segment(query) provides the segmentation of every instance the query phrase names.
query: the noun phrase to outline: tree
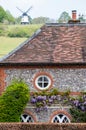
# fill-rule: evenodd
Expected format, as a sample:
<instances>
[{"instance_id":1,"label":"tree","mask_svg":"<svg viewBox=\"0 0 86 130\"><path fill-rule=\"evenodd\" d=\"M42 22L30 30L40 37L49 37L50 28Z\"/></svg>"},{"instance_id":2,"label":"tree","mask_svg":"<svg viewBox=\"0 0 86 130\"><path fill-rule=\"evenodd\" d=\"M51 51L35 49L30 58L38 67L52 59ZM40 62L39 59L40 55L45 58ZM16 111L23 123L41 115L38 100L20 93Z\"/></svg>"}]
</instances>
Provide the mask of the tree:
<instances>
[{"instance_id":1,"label":"tree","mask_svg":"<svg viewBox=\"0 0 86 130\"><path fill-rule=\"evenodd\" d=\"M47 17L36 17L38 18L34 18L32 21L33 24L43 24L51 22L51 19Z\"/></svg>"},{"instance_id":2,"label":"tree","mask_svg":"<svg viewBox=\"0 0 86 130\"><path fill-rule=\"evenodd\" d=\"M15 19L10 12L10 11L7 10L6 13L6 19L7 19L9 23L15 23Z\"/></svg>"},{"instance_id":3,"label":"tree","mask_svg":"<svg viewBox=\"0 0 86 130\"><path fill-rule=\"evenodd\" d=\"M16 19L15 17L15 23L17 24L21 24L21 17L17 17Z\"/></svg>"},{"instance_id":4,"label":"tree","mask_svg":"<svg viewBox=\"0 0 86 130\"><path fill-rule=\"evenodd\" d=\"M85 23L86 21L86 20L84 16L85 15L79 15L79 19L81 23Z\"/></svg>"},{"instance_id":5,"label":"tree","mask_svg":"<svg viewBox=\"0 0 86 130\"><path fill-rule=\"evenodd\" d=\"M18 122L20 121L20 117L22 113L24 108L26 105L29 99L29 92L28 85L22 81L14 81L11 83L12 84L8 86L6 90L0 98L0 122Z\"/></svg>"},{"instance_id":6,"label":"tree","mask_svg":"<svg viewBox=\"0 0 86 130\"><path fill-rule=\"evenodd\" d=\"M69 22L67 21L71 19L71 18L68 13L64 11L60 16L58 20L58 23L66 23Z\"/></svg>"},{"instance_id":7,"label":"tree","mask_svg":"<svg viewBox=\"0 0 86 130\"><path fill-rule=\"evenodd\" d=\"M3 23L3 20L6 19L6 13L4 9L0 6L0 22Z\"/></svg>"}]
</instances>

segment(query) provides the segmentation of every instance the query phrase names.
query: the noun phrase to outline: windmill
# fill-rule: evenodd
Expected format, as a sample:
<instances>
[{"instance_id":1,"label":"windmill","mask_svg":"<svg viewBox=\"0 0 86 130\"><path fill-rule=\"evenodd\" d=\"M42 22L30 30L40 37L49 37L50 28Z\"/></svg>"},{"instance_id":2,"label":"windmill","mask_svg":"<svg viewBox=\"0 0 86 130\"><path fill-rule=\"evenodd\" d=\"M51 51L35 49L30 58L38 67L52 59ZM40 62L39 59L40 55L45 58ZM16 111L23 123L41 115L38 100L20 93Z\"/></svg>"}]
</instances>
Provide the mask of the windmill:
<instances>
[{"instance_id":1,"label":"windmill","mask_svg":"<svg viewBox=\"0 0 86 130\"><path fill-rule=\"evenodd\" d=\"M26 11L25 12L20 9L17 7L17 9L23 14L19 17L21 17L21 24L30 24L31 22L31 18L28 14L28 12L32 9L32 5L31 7L28 7L30 8Z\"/></svg>"}]
</instances>

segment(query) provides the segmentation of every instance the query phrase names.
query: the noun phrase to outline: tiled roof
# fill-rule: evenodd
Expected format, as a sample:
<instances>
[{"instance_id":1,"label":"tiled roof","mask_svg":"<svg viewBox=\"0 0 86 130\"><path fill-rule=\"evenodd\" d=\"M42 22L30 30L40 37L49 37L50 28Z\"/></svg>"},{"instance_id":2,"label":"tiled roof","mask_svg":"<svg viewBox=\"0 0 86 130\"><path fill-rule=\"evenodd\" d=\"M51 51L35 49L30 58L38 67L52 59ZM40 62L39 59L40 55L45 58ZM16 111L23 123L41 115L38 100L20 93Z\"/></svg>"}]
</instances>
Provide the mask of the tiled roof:
<instances>
[{"instance_id":1,"label":"tiled roof","mask_svg":"<svg viewBox=\"0 0 86 130\"><path fill-rule=\"evenodd\" d=\"M56 63L54 64L63 63L86 63L86 24L78 23L80 24L47 24L44 26L36 33L29 39L17 48L12 52L3 58L2 59L0 62L1 63Z\"/></svg>"}]
</instances>

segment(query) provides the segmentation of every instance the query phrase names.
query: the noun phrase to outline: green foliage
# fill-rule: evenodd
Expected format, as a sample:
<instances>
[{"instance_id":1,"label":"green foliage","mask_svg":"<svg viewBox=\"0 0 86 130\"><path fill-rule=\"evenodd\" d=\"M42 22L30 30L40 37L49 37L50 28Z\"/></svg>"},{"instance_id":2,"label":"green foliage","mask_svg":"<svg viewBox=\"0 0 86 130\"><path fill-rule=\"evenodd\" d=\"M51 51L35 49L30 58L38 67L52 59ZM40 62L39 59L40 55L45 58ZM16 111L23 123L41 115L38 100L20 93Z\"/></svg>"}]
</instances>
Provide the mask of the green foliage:
<instances>
[{"instance_id":1,"label":"green foliage","mask_svg":"<svg viewBox=\"0 0 86 130\"><path fill-rule=\"evenodd\" d=\"M73 122L86 122L86 93L81 93L81 94L79 97L75 97L77 98L73 100L72 98L72 105L71 103L72 107L72 109L71 107L70 112L73 118Z\"/></svg>"},{"instance_id":2,"label":"green foliage","mask_svg":"<svg viewBox=\"0 0 86 130\"><path fill-rule=\"evenodd\" d=\"M68 13L64 11L64 13L63 11L58 20L58 23L67 23L69 19L70 21L71 18Z\"/></svg>"},{"instance_id":3,"label":"green foliage","mask_svg":"<svg viewBox=\"0 0 86 130\"><path fill-rule=\"evenodd\" d=\"M3 7L0 6L0 22L3 23L7 24L10 23L15 23L15 19L11 14L9 11L5 11L3 8Z\"/></svg>"},{"instance_id":4,"label":"green foliage","mask_svg":"<svg viewBox=\"0 0 86 130\"><path fill-rule=\"evenodd\" d=\"M10 37L28 37L29 39L29 34L27 29L17 28L15 28L9 32L8 35Z\"/></svg>"},{"instance_id":5,"label":"green foliage","mask_svg":"<svg viewBox=\"0 0 86 130\"><path fill-rule=\"evenodd\" d=\"M58 89L54 88L50 93L50 95L58 95L59 93Z\"/></svg>"},{"instance_id":6,"label":"green foliage","mask_svg":"<svg viewBox=\"0 0 86 130\"><path fill-rule=\"evenodd\" d=\"M34 32L42 26L41 24L37 24L36 26L36 24L32 25L33 24L29 25L12 25L14 26L10 25L6 25L0 24L0 36L4 36L15 37L27 37L31 36Z\"/></svg>"},{"instance_id":7,"label":"green foliage","mask_svg":"<svg viewBox=\"0 0 86 130\"><path fill-rule=\"evenodd\" d=\"M70 90L67 90L65 91L60 95L65 96L69 96L70 94Z\"/></svg>"},{"instance_id":8,"label":"green foliage","mask_svg":"<svg viewBox=\"0 0 86 130\"><path fill-rule=\"evenodd\" d=\"M36 17L38 18L34 18L32 21L33 24L43 24L48 23L52 20L50 18L46 17Z\"/></svg>"},{"instance_id":9,"label":"green foliage","mask_svg":"<svg viewBox=\"0 0 86 130\"><path fill-rule=\"evenodd\" d=\"M71 108L70 110L71 116L72 114L73 120L72 121L77 123L78 122L82 123L86 122L86 112L80 110L76 108Z\"/></svg>"},{"instance_id":10,"label":"green foliage","mask_svg":"<svg viewBox=\"0 0 86 130\"><path fill-rule=\"evenodd\" d=\"M0 26L0 36L1 36L5 35L3 34L4 32L4 27L2 26Z\"/></svg>"},{"instance_id":11,"label":"green foliage","mask_svg":"<svg viewBox=\"0 0 86 130\"><path fill-rule=\"evenodd\" d=\"M21 22L21 17L17 17L16 19L15 17L15 22L16 24L20 24Z\"/></svg>"},{"instance_id":12,"label":"green foliage","mask_svg":"<svg viewBox=\"0 0 86 130\"><path fill-rule=\"evenodd\" d=\"M7 10L6 13L6 18L7 16L6 20L7 19L10 25L10 23L15 23L15 19L10 12L10 11Z\"/></svg>"},{"instance_id":13,"label":"green foliage","mask_svg":"<svg viewBox=\"0 0 86 130\"><path fill-rule=\"evenodd\" d=\"M8 31L8 36L11 37L28 37L29 38L36 30L42 26L43 25L19 25L21 26L17 26L11 27Z\"/></svg>"},{"instance_id":14,"label":"green foliage","mask_svg":"<svg viewBox=\"0 0 86 130\"><path fill-rule=\"evenodd\" d=\"M72 104L69 102L71 102L71 98L69 96L69 90L68 90L65 92L63 92L63 96L58 90L58 89L55 88L50 91L44 91L38 92L34 92L31 96L30 102L34 105L36 106L35 112L36 110L36 112L47 111L48 110L48 106L50 106L54 103L55 104L59 104L64 105L64 104L68 105Z\"/></svg>"},{"instance_id":15,"label":"green foliage","mask_svg":"<svg viewBox=\"0 0 86 130\"><path fill-rule=\"evenodd\" d=\"M4 9L0 6L0 22L3 23L3 20L6 19L6 13Z\"/></svg>"},{"instance_id":16,"label":"green foliage","mask_svg":"<svg viewBox=\"0 0 86 130\"><path fill-rule=\"evenodd\" d=\"M39 95L43 96L47 96L58 95L59 93L58 89L55 88L50 91L46 91L46 90L39 92L34 92L33 95L38 96Z\"/></svg>"},{"instance_id":17,"label":"green foliage","mask_svg":"<svg viewBox=\"0 0 86 130\"><path fill-rule=\"evenodd\" d=\"M6 90L0 98L0 122L19 122L20 120L20 116L22 113L30 97L29 94L29 90L27 84L26 84L22 81L16 81L16 80L12 82L11 85L8 86Z\"/></svg>"}]
</instances>

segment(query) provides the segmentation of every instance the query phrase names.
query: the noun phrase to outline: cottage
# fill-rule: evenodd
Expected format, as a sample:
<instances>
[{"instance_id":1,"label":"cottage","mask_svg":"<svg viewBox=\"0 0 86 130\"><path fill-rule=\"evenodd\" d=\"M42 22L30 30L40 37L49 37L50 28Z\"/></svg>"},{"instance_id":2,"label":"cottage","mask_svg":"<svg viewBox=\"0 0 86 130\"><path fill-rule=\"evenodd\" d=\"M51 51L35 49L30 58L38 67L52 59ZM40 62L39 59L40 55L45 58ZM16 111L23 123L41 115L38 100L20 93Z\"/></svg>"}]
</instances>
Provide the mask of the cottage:
<instances>
[{"instance_id":1,"label":"cottage","mask_svg":"<svg viewBox=\"0 0 86 130\"><path fill-rule=\"evenodd\" d=\"M63 92L69 89L70 89L72 95L76 95L80 93L82 91L86 91L86 24L80 23L75 21L73 22L70 21L69 23L58 24L58 23L52 23L47 24L42 27L29 39L23 43L18 47L10 53L1 59L0 60L0 94L4 91L6 86L10 83L12 79L17 78L21 78L27 83L30 88L30 92L36 92L46 90L50 91L53 88L58 88L59 91ZM65 106L55 105L49 106L47 111L43 111L39 113L35 112L35 107L32 105L28 104L22 116L21 117L23 122L70 122L72 117L69 112L69 110L70 106Z\"/></svg>"}]
</instances>

